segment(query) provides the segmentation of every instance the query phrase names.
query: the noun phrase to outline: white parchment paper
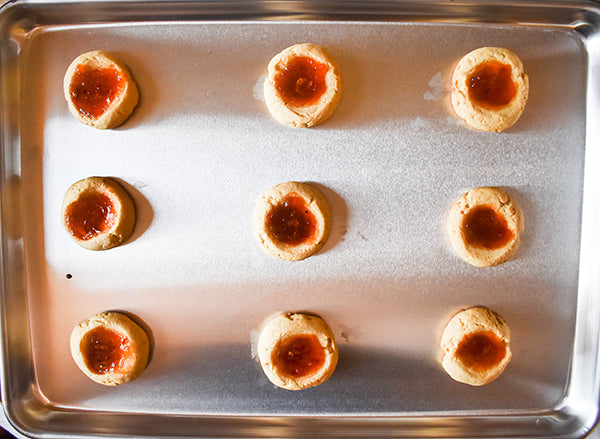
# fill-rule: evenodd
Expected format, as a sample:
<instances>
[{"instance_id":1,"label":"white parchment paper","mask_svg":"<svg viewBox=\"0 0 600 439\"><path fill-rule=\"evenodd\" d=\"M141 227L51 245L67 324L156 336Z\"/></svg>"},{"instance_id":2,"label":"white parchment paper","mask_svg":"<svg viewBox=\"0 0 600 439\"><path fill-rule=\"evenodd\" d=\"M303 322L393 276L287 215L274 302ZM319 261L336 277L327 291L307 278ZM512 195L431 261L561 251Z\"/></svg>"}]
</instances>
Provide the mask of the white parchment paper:
<instances>
[{"instance_id":1,"label":"white parchment paper","mask_svg":"<svg viewBox=\"0 0 600 439\"><path fill-rule=\"evenodd\" d=\"M29 200L26 229L29 296L36 373L40 390L52 404L101 410L144 411L160 413L293 414L409 413L503 411L548 407L561 397L568 375L576 305L585 121L585 51L575 36L561 29L388 23L256 23L191 23L44 29L31 36L24 56L22 161L25 198ZM520 55L530 79L531 95L522 119L506 133L481 133L468 128L453 114L449 99L450 78L455 63L470 50L483 46L505 46ZM315 129L291 129L278 124L267 112L259 88L270 57L299 41L323 44L338 59L343 75L343 99L332 118ZM252 344L264 318L277 311L306 310L320 314L332 326L341 350L337 372L322 386L302 392L285 392L269 384L252 355ZM252 235L252 213L256 200L266 188L286 180L310 181L323 191L333 208L333 232L323 252L302 262L288 263L269 257L259 248ZM522 246L514 260L495 268L477 269L457 259L448 245L444 227L447 210L462 193L479 185L502 186L521 203L527 221ZM151 330L154 346L151 363L139 380L117 388L104 388L88 380L69 357L68 338L75 323L108 309L126 310L139 316ZM513 359L501 379L481 389L452 382L436 361L440 329L455 310L468 305L485 305L502 314L513 332ZM140 88L141 102L130 119L116 130L100 131L80 124L69 113L62 94L62 78L69 63L80 53L98 49L112 52L128 64ZM132 239L124 246L104 252L89 252L74 244L59 223L63 192L74 182L91 175L112 176L121 181L135 199L139 219Z\"/></svg>"}]
</instances>

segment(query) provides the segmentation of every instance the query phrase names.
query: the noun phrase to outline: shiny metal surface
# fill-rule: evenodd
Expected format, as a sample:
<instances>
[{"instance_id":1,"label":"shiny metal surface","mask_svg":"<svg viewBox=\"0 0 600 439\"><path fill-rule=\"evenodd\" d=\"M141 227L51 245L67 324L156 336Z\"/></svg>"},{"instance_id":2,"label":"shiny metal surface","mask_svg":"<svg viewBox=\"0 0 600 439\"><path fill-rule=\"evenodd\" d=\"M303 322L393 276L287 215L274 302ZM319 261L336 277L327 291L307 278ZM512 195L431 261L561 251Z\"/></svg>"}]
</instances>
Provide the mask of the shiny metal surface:
<instances>
[{"instance_id":1,"label":"shiny metal surface","mask_svg":"<svg viewBox=\"0 0 600 439\"><path fill-rule=\"evenodd\" d=\"M13 2L0 10L2 243L2 401L11 424L28 435L50 437L105 435L163 437L236 436L581 437L593 427L598 411L599 259L598 212L598 36L599 10L593 2L76 2L56 3ZM455 62L470 49L485 45L507 46L519 54L531 79L531 97L523 117L511 131L499 134L473 132L456 119L449 105L449 79ZM274 122L261 99L260 84L269 58L287 45L307 40L327 46L340 64L344 79L344 98L334 116L317 129L293 131ZM338 370L326 384L305 392L286 392L269 385L252 355L253 341L263 319L275 311L305 309L321 314L333 329L341 348ZM303 262L288 264L265 256L254 241L251 229L252 208L262 191L276 182L293 179L313 182L323 189L334 210L333 233L323 252ZM442 230L447 209L462 192L479 185L500 185L517 196L524 210L527 224L522 247L515 260L494 269L474 269L453 256ZM78 321L105 309L123 309L137 314L151 329L155 347L149 367L137 381L117 388L98 387L77 370L68 353L68 334ZM481 389L454 383L436 362L438 332L455 308L476 304L489 306L505 317L513 333L513 360L501 379ZM69 114L62 96L62 76L72 58L93 48L114 52L128 64L141 89L141 102L130 120L116 130L100 132L79 124ZM121 179L134 197L139 215L133 240L123 247L102 253L87 252L73 244L60 226L59 211L63 193L73 181L91 175L110 175Z\"/></svg>"}]
</instances>

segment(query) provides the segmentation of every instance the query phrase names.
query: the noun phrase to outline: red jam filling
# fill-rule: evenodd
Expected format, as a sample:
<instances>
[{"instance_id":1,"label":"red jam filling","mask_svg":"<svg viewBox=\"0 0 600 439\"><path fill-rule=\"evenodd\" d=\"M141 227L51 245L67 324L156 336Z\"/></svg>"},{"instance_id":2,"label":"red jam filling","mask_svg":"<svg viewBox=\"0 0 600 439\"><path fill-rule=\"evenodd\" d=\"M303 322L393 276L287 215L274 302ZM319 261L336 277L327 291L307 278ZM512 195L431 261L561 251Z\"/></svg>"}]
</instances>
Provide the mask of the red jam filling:
<instances>
[{"instance_id":1,"label":"red jam filling","mask_svg":"<svg viewBox=\"0 0 600 439\"><path fill-rule=\"evenodd\" d=\"M517 92L517 87L512 78L512 70L511 66L495 60L491 60L483 63L477 67L475 71L470 76L468 80L469 89L468 90L470 99L475 103L481 107L490 110L498 110L503 108L513 100Z\"/></svg>"},{"instance_id":2,"label":"red jam filling","mask_svg":"<svg viewBox=\"0 0 600 439\"><path fill-rule=\"evenodd\" d=\"M276 348L273 358L274 366L285 375L293 377L304 377L312 375L322 368L325 362L325 352L320 343L317 336L313 334L303 334L299 335L294 335L282 341Z\"/></svg>"},{"instance_id":3,"label":"red jam filling","mask_svg":"<svg viewBox=\"0 0 600 439\"><path fill-rule=\"evenodd\" d=\"M82 115L89 118L98 118L109 108L112 103L120 94L125 84L126 80L125 76L118 70L114 68L95 68L85 65L78 65L70 85L70 96L75 106Z\"/></svg>"},{"instance_id":4,"label":"red jam filling","mask_svg":"<svg viewBox=\"0 0 600 439\"><path fill-rule=\"evenodd\" d=\"M326 75L329 69L328 65L319 62L309 57L294 57L286 66L286 67L275 76L274 81L275 86L280 96L286 104L297 107L302 107L314 105L327 90L326 79Z\"/></svg>"},{"instance_id":5,"label":"red jam filling","mask_svg":"<svg viewBox=\"0 0 600 439\"><path fill-rule=\"evenodd\" d=\"M269 234L276 240L284 244L293 245L307 244L312 242L316 238L317 232L317 221L314 214L310 211L304 198L297 194L293 193L287 196L278 204L271 209L266 218L266 228Z\"/></svg>"},{"instance_id":6,"label":"red jam filling","mask_svg":"<svg viewBox=\"0 0 600 439\"><path fill-rule=\"evenodd\" d=\"M66 210L66 224L71 233L75 238L85 241L105 232L113 226L116 220L116 209L110 197L102 192L96 191L85 192L76 200L69 205Z\"/></svg>"},{"instance_id":7,"label":"red jam filling","mask_svg":"<svg viewBox=\"0 0 600 439\"><path fill-rule=\"evenodd\" d=\"M493 208L487 205L481 205L470 209L463 220L465 238L467 243L474 247L490 250L501 248L513 239L514 235L513 231L509 229L506 219Z\"/></svg>"},{"instance_id":8,"label":"red jam filling","mask_svg":"<svg viewBox=\"0 0 600 439\"><path fill-rule=\"evenodd\" d=\"M97 374L103 374L116 372L121 373L125 372L128 365L128 359L130 355L130 343L128 338L116 331L99 326L86 333L81 342L81 345L85 363L90 370Z\"/></svg>"},{"instance_id":9,"label":"red jam filling","mask_svg":"<svg viewBox=\"0 0 600 439\"><path fill-rule=\"evenodd\" d=\"M507 348L504 342L492 331L485 331L468 334L461 341L456 352L457 358L467 367L476 371L482 371L490 369L500 363L506 355Z\"/></svg>"}]
</instances>

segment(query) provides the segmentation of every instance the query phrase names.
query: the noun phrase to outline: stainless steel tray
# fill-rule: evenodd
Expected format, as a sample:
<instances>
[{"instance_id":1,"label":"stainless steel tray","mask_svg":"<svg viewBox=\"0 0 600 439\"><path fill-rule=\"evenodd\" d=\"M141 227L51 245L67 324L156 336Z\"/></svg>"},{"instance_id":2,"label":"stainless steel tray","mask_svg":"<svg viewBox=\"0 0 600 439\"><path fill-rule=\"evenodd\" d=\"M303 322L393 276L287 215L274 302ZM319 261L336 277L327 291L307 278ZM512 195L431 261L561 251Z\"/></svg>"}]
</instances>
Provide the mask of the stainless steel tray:
<instances>
[{"instance_id":1,"label":"stainless steel tray","mask_svg":"<svg viewBox=\"0 0 600 439\"><path fill-rule=\"evenodd\" d=\"M596 2L431 2L427 1L323 2L234 1L214 2L16 2L0 9L1 255L2 402L9 421L21 432L34 437L107 436L382 437L582 437L593 427L598 413L598 345L600 326L600 235L599 51L600 7ZM457 60L471 49L488 45L511 47L523 61L531 83L531 95L523 117L513 129L500 134L474 132L458 121L449 104L450 75ZM294 130L279 125L268 114L259 88L270 57L290 44L309 41L327 46L340 64L344 80L343 100L331 120L314 129ZM263 319L276 311L301 309L319 313L331 324L340 346L340 363L333 377L322 386L302 392L286 392L269 384L253 356L253 343ZM333 233L323 252L301 263L285 263L266 256L252 238L251 221L255 200L267 187L285 180L311 181L323 189L333 208ZM445 213L462 192L480 185L503 186L521 202L527 222L522 246L515 260L493 269L477 269L462 262L451 251L444 232ZM113 389L96 385L77 370L68 350L68 335L77 321L109 308L136 313L151 329L154 346L151 363L139 380ZM513 333L513 359L502 378L480 389L452 382L436 361L439 331L456 308L478 304L489 306L505 317ZM69 114L62 95L62 77L72 58L93 48L113 52L128 64L141 89L141 105L121 128L102 132L82 125ZM60 227L59 212L63 194L70 183L93 174L118 177L134 196L140 218L129 244L106 252L90 252L77 247Z\"/></svg>"}]
</instances>

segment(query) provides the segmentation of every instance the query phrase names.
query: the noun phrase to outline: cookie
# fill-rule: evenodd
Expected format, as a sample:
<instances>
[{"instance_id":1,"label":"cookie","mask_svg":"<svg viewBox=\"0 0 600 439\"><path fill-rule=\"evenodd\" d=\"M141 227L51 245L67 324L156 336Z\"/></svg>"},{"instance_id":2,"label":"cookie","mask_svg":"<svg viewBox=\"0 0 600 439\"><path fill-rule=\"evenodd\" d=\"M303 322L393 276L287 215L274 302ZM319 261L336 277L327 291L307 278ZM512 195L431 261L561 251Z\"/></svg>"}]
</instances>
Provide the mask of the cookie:
<instances>
[{"instance_id":1,"label":"cookie","mask_svg":"<svg viewBox=\"0 0 600 439\"><path fill-rule=\"evenodd\" d=\"M496 312L480 306L464 310L453 316L446 326L441 337L440 345L442 356L442 365L445 371L456 381L474 386L479 386L487 384L496 379L503 373L512 356L510 345L510 331L504 320Z\"/></svg>"},{"instance_id":2,"label":"cookie","mask_svg":"<svg viewBox=\"0 0 600 439\"><path fill-rule=\"evenodd\" d=\"M329 237L331 226L331 216L329 204L323 195L315 188L308 184L291 181L276 185L267 190L258 200L254 213L254 233L258 242L267 254L288 261L296 261L304 259L318 252L323 246Z\"/></svg>"},{"instance_id":3,"label":"cookie","mask_svg":"<svg viewBox=\"0 0 600 439\"><path fill-rule=\"evenodd\" d=\"M311 127L323 122L333 114L341 98L342 84L340 69L332 56L323 48L317 45L305 43L290 46L272 58L268 65L268 71L264 84L264 95L266 104L273 117L280 122L291 127Z\"/></svg>"},{"instance_id":4,"label":"cookie","mask_svg":"<svg viewBox=\"0 0 600 439\"><path fill-rule=\"evenodd\" d=\"M149 355L149 339L147 333L136 323L124 314L115 312L103 312L81 322L73 329L70 339L70 347L72 356L77 365L89 378L98 383L109 386L116 386L130 381L138 377L146 367Z\"/></svg>"},{"instance_id":5,"label":"cookie","mask_svg":"<svg viewBox=\"0 0 600 439\"><path fill-rule=\"evenodd\" d=\"M64 94L70 111L78 120L87 125L100 129L106 129L113 128L123 123L131 114L138 103L139 97L138 88L126 65L112 56L101 51L91 51L78 56L69 66L64 77L63 86Z\"/></svg>"},{"instance_id":6,"label":"cookie","mask_svg":"<svg viewBox=\"0 0 600 439\"><path fill-rule=\"evenodd\" d=\"M521 116L525 108L529 92L529 80L524 71L522 62L515 54L507 49L495 47L483 47L470 52L459 61L453 73L451 98L456 114L470 126L479 130L495 132L501 132L513 126Z\"/></svg>"},{"instance_id":7,"label":"cookie","mask_svg":"<svg viewBox=\"0 0 600 439\"><path fill-rule=\"evenodd\" d=\"M133 232L136 219L135 206L130 196L121 185L111 178L103 177L89 177L75 183L69 187L64 196L61 213L63 226L76 243L89 250L106 250L118 246L127 240Z\"/></svg>"},{"instance_id":8,"label":"cookie","mask_svg":"<svg viewBox=\"0 0 600 439\"><path fill-rule=\"evenodd\" d=\"M270 381L278 387L289 390L300 390L316 386L321 384L331 377L336 367L338 360L338 352L332 331L322 318L314 315L297 313L284 313L273 318L263 328L259 338L257 347L259 359L264 372Z\"/></svg>"},{"instance_id":9,"label":"cookie","mask_svg":"<svg viewBox=\"0 0 600 439\"><path fill-rule=\"evenodd\" d=\"M462 196L451 208L447 220L447 231L451 245L457 255L467 262L478 267L488 267L498 265L509 260L519 248L521 235L524 229L524 217L519 204L502 189L493 187L481 187L473 189Z\"/></svg>"}]
</instances>

